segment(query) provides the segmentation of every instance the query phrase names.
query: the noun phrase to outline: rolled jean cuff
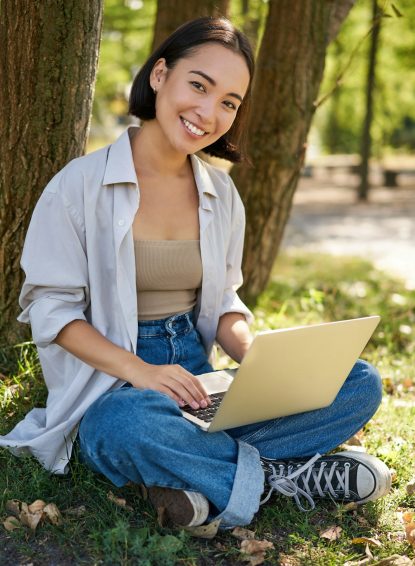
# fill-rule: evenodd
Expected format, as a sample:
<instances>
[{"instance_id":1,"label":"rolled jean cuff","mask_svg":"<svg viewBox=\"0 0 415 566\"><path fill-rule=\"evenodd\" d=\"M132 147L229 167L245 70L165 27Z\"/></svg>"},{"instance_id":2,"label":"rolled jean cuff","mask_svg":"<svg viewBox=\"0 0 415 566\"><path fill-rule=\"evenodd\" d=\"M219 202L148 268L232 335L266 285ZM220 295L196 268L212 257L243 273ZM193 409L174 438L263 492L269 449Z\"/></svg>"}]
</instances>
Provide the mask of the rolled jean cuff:
<instances>
[{"instance_id":1,"label":"rolled jean cuff","mask_svg":"<svg viewBox=\"0 0 415 566\"><path fill-rule=\"evenodd\" d=\"M264 472L261 465L259 453L257 449L250 445L242 441L238 441L238 453L237 466L233 485L230 497L226 507L214 520L221 519L220 528L228 528L250 524L259 507L260 498L264 490Z\"/></svg>"}]
</instances>

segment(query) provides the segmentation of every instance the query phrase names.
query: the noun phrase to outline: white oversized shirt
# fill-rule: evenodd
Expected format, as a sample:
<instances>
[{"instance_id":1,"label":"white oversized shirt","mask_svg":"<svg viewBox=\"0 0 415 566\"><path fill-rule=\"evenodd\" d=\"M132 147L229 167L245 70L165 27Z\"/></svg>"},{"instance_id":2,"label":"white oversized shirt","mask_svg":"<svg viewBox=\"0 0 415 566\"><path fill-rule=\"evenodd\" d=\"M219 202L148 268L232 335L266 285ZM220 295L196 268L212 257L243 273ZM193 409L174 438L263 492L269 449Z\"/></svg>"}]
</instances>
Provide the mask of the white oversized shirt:
<instances>
[{"instance_id":1,"label":"white oversized shirt","mask_svg":"<svg viewBox=\"0 0 415 566\"><path fill-rule=\"evenodd\" d=\"M46 408L34 408L7 436L0 436L0 446L10 447L16 455L33 454L45 468L56 473L65 473L80 420L89 406L106 391L123 385L124 381L92 368L53 342L62 328L75 319L86 320L103 335L117 345L135 353L138 328L136 278L132 224L140 203L140 193L127 129L114 143L90 154L74 159L58 172L45 188L34 210L24 245L21 264L26 276L19 299L22 311L17 320L30 324L48 391ZM243 205L231 177L192 154L191 161L199 196L200 243L203 268L203 279L196 309L197 326L209 355L215 339L219 318L225 312L241 312L250 322L252 315L236 294L236 289L242 284L241 265L245 220Z\"/></svg>"}]
</instances>

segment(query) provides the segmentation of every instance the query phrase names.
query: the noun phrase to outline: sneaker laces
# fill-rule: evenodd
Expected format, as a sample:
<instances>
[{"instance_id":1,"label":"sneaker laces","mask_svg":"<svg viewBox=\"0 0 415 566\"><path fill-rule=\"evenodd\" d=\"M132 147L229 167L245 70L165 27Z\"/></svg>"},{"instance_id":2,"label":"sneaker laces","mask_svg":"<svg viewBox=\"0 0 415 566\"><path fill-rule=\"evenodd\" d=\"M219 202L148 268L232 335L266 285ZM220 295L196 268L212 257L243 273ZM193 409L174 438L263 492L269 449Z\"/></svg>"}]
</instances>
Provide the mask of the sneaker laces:
<instances>
[{"instance_id":1,"label":"sneaker laces","mask_svg":"<svg viewBox=\"0 0 415 566\"><path fill-rule=\"evenodd\" d=\"M275 465L270 462L266 462L272 471L267 477L267 482L271 487L266 497L260 501L260 505L266 503L270 498L274 491L293 498L300 510L305 511L309 511L315 509L315 504L311 494L313 493L310 485L312 479L314 486L314 492L317 491L318 496L324 497L328 494L335 499L339 498L334 487L334 482L337 482L337 491L342 490L346 499L349 495L349 470L350 466L346 463L342 469L337 469L339 463L336 460L329 464L323 461L320 464L314 465L321 455L317 454L301 466L297 466L290 464L287 466L279 465L277 470ZM308 502L310 507L309 509L301 505L300 496L303 496ZM298 481L301 477L302 483L302 487L298 487Z\"/></svg>"}]
</instances>

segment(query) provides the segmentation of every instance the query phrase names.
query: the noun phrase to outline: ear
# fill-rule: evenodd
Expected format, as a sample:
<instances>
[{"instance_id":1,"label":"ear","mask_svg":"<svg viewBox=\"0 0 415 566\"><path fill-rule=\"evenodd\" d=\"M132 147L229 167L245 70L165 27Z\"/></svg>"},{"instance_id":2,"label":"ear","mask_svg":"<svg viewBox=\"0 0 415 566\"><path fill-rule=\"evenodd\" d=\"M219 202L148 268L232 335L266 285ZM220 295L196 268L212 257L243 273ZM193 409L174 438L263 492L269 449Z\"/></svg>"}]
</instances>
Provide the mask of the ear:
<instances>
[{"instance_id":1,"label":"ear","mask_svg":"<svg viewBox=\"0 0 415 566\"><path fill-rule=\"evenodd\" d=\"M167 75L168 70L166 64L166 60L163 58L159 58L155 64L150 74L150 86L154 91L154 89L158 90L163 83Z\"/></svg>"}]
</instances>

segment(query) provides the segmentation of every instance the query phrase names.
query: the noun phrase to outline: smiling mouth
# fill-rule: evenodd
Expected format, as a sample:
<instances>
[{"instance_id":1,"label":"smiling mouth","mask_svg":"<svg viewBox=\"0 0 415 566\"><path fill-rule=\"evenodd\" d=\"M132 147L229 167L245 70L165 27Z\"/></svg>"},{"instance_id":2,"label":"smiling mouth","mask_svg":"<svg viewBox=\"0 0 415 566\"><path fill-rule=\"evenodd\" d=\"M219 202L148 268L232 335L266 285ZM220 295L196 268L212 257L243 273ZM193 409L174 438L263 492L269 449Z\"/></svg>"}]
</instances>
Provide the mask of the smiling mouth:
<instances>
[{"instance_id":1,"label":"smiling mouth","mask_svg":"<svg viewBox=\"0 0 415 566\"><path fill-rule=\"evenodd\" d=\"M182 117L180 117L181 120L184 125L189 132L200 137L203 137L207 132L199 128L192 123Z\"/></svg>"}]
</instances>

